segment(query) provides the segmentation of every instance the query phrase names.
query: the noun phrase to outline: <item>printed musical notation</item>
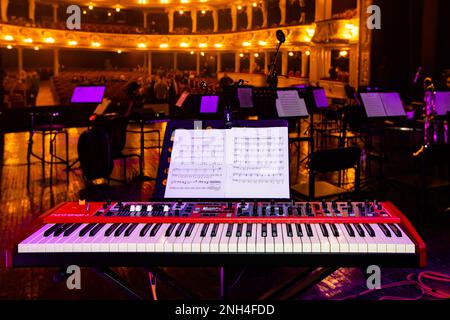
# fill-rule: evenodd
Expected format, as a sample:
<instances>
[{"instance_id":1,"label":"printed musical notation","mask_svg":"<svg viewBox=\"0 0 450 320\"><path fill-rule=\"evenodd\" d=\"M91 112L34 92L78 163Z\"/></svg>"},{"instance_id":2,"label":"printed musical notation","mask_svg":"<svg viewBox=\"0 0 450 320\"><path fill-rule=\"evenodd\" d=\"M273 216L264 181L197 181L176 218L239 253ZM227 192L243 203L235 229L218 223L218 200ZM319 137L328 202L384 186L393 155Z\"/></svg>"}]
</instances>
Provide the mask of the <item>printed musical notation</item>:
<instances>
[{"instance_id":1,"label":"printed musical notation","mask_svg":"<svg viewBox=\"0 0 450 320\"><path fill-rule=\"evenodd\" d=\"M286 127L270 127L268 128L235 128L224 130L215 129L205 130L176 130L165 195L166 197L205 198L246 198L289 198L288 153L288 133Z\"/></svg>"}]
</instances>

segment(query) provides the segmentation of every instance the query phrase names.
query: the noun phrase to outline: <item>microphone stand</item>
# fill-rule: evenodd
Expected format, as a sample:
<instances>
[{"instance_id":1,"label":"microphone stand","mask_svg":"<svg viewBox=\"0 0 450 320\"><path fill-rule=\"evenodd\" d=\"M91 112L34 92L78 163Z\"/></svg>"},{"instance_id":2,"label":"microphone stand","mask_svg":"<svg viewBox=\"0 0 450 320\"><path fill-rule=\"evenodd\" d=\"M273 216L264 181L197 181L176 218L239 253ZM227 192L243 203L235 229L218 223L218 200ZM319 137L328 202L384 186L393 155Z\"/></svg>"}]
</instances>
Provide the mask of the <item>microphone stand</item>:
<instances>
[{"instance_id":1,"label":"microphone stand","mask_svg":"<svg viewBox=\"0 0 450 320\"><path fill-rule=\"evenodd\" d=\"M222 92L222 101L223 99L225 105L224 112L224 120L225 128L228 129L232 128L232 102L234 98L237 94L237 89L244 83L244 79L239 79L231 88L230 96L226 99L224 96L224 92Z\"/></svg>"},{"instance_id":2,"label":"microphone stand","mask_svg":"<svg viewBox=\"0 0 450 320\"><path fill-rule=\"evenodd\" d=\"M270 88L275 89L277 88L278 82L278 75L276 69L277 63L277 59L279 52L281 46L283 42L279 41L277 45L275 55L272 57L271 62L269 68L269 72L266 79L266 83L268 84Z\"/></svg>"}]
</instances>

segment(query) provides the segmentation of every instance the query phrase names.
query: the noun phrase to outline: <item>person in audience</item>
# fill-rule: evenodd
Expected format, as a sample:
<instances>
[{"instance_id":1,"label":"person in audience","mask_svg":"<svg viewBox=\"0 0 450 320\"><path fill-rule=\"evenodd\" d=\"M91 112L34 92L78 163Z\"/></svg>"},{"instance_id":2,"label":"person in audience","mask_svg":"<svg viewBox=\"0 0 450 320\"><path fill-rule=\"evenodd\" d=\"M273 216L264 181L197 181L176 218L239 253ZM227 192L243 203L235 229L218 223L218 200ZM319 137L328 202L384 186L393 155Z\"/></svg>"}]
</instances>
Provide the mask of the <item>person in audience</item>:
<instances>
[{"instance_id":1,"label":"person in audience","mask_svg":"<svg viewBox=\"0 0 450 320\"><path fill-rule=\"evenodd\" d=\"M119 77L119 81L124 82L126 82L127 81L125 75L123 74L122 73Z\"/></svg>"},{"instance_id":2,"label":"person in audience","mask_svg":"<svg viewBox=\"0 0 450 320\"><path fill-rule=\"evenodd\" d=\"M219 84L220 88L225 89L223 88L228 87L232 85L234 81L233 80L231 77L230 78L226 72L225 72L223 76L219 81Z\"/></svg>"},{"instance_id":3,"label":"person in audience","mask_svg":"<svg viewBox=\"0 0 450 320\"><path fill-rule=\"evenodd\" d=\"M211 77L211 68L208 63L209 62L205 62L203 68L202 72L202 76L205 78L207 78Z\"/></svg>"},{"instance_id":4,"label":"person in audience","mask_svg":"<svg viewBox=\"0 0 450 320\"><path fill-rule=\"evenodd\" d=\"M331 80L337 80L338 76L338 68L332 67L329 70L329 75Z\"/></svg>"},{"instance_id":5,"label":"person in audience","mask_svg":"<svg viewBox=\"0 0 450 320\"><path fill-rule=\"evenodd\" d=\"M40 81L38 73L34 71L34 72L30 73L28 77L27 78L27 85L26 83L27 92L26 90L28 104L33 107L37 106L36 105L36 102L40 87Z\"/></svg>"},{"instance_id":6,"label":"person in audience","mask_svg":"<svg viewBox=\"0 0 450 320\"><path fill-rule=\"evenodd\" d=\"M157 102L159 103L163 103L167 101L168 95L168 89L169 89L167 84L163 77L159 77L158 81L157 82L154 87L155 97Z\"/></svg>"}]
</instances>

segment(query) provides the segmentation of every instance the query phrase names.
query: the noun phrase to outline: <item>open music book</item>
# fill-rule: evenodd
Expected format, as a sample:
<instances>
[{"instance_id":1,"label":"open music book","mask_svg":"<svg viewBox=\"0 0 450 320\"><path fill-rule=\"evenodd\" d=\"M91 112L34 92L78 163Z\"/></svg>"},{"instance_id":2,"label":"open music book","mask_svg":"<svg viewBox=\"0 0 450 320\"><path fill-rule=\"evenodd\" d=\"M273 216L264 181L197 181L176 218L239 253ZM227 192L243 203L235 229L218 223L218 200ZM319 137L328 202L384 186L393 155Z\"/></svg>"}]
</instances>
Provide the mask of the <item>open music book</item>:
<instances>
[{"instance_id":1,"label":"open music book","mask_svg":"<svg viewBox=\"0 0 450 320\"><path fill-rule=\"evenodd\" d=\"M371 92L367 93L361 93L361 97L368 117L397 117L406 116L406 114L402 102L398 93L388 93Z\"/></svg>"},{"instance_id":2,"label":"open music book","mask_svg":"<svg viewBox=\"0 0 450 320\"><path fill-rule=\"evenodd\" d=\"M277 90L278 97L276 100L276 106L277 112L279 117L307 117L308 113L305 101L299 97L297 90Z\"/></svg>"},{"instance_id":3,"label":"open music book","mask_svg":"<svg viewBox=\"0 0 450 320\"><path fill-rule=\"evenodd\" d=\"M262 128L241 128L196 130L176 129L173 134L173 145L165 193L164 198L285 198L289 198L288 127L264 127Z\"/></svg>"}]
</instances>

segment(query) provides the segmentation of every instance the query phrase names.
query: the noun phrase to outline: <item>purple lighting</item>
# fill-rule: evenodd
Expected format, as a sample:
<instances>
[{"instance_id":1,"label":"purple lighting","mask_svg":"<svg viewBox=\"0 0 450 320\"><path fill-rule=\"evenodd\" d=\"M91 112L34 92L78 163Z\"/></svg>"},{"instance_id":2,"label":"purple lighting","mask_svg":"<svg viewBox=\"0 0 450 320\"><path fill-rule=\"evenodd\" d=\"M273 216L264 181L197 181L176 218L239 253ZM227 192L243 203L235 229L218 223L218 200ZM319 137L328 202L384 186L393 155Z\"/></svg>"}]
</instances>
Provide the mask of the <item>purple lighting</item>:
<instances>
[{"instance_id":1,"label":"purple lighting","mask_svg":"<svg viewBox=\"0 0 450 320\"><path fill-rule=\"evenodd\" d=\"M72 94L71 103L101 103L103 99L105 93L106 87L104 86L76 86Z\"/></svg>"}]
</instances>

